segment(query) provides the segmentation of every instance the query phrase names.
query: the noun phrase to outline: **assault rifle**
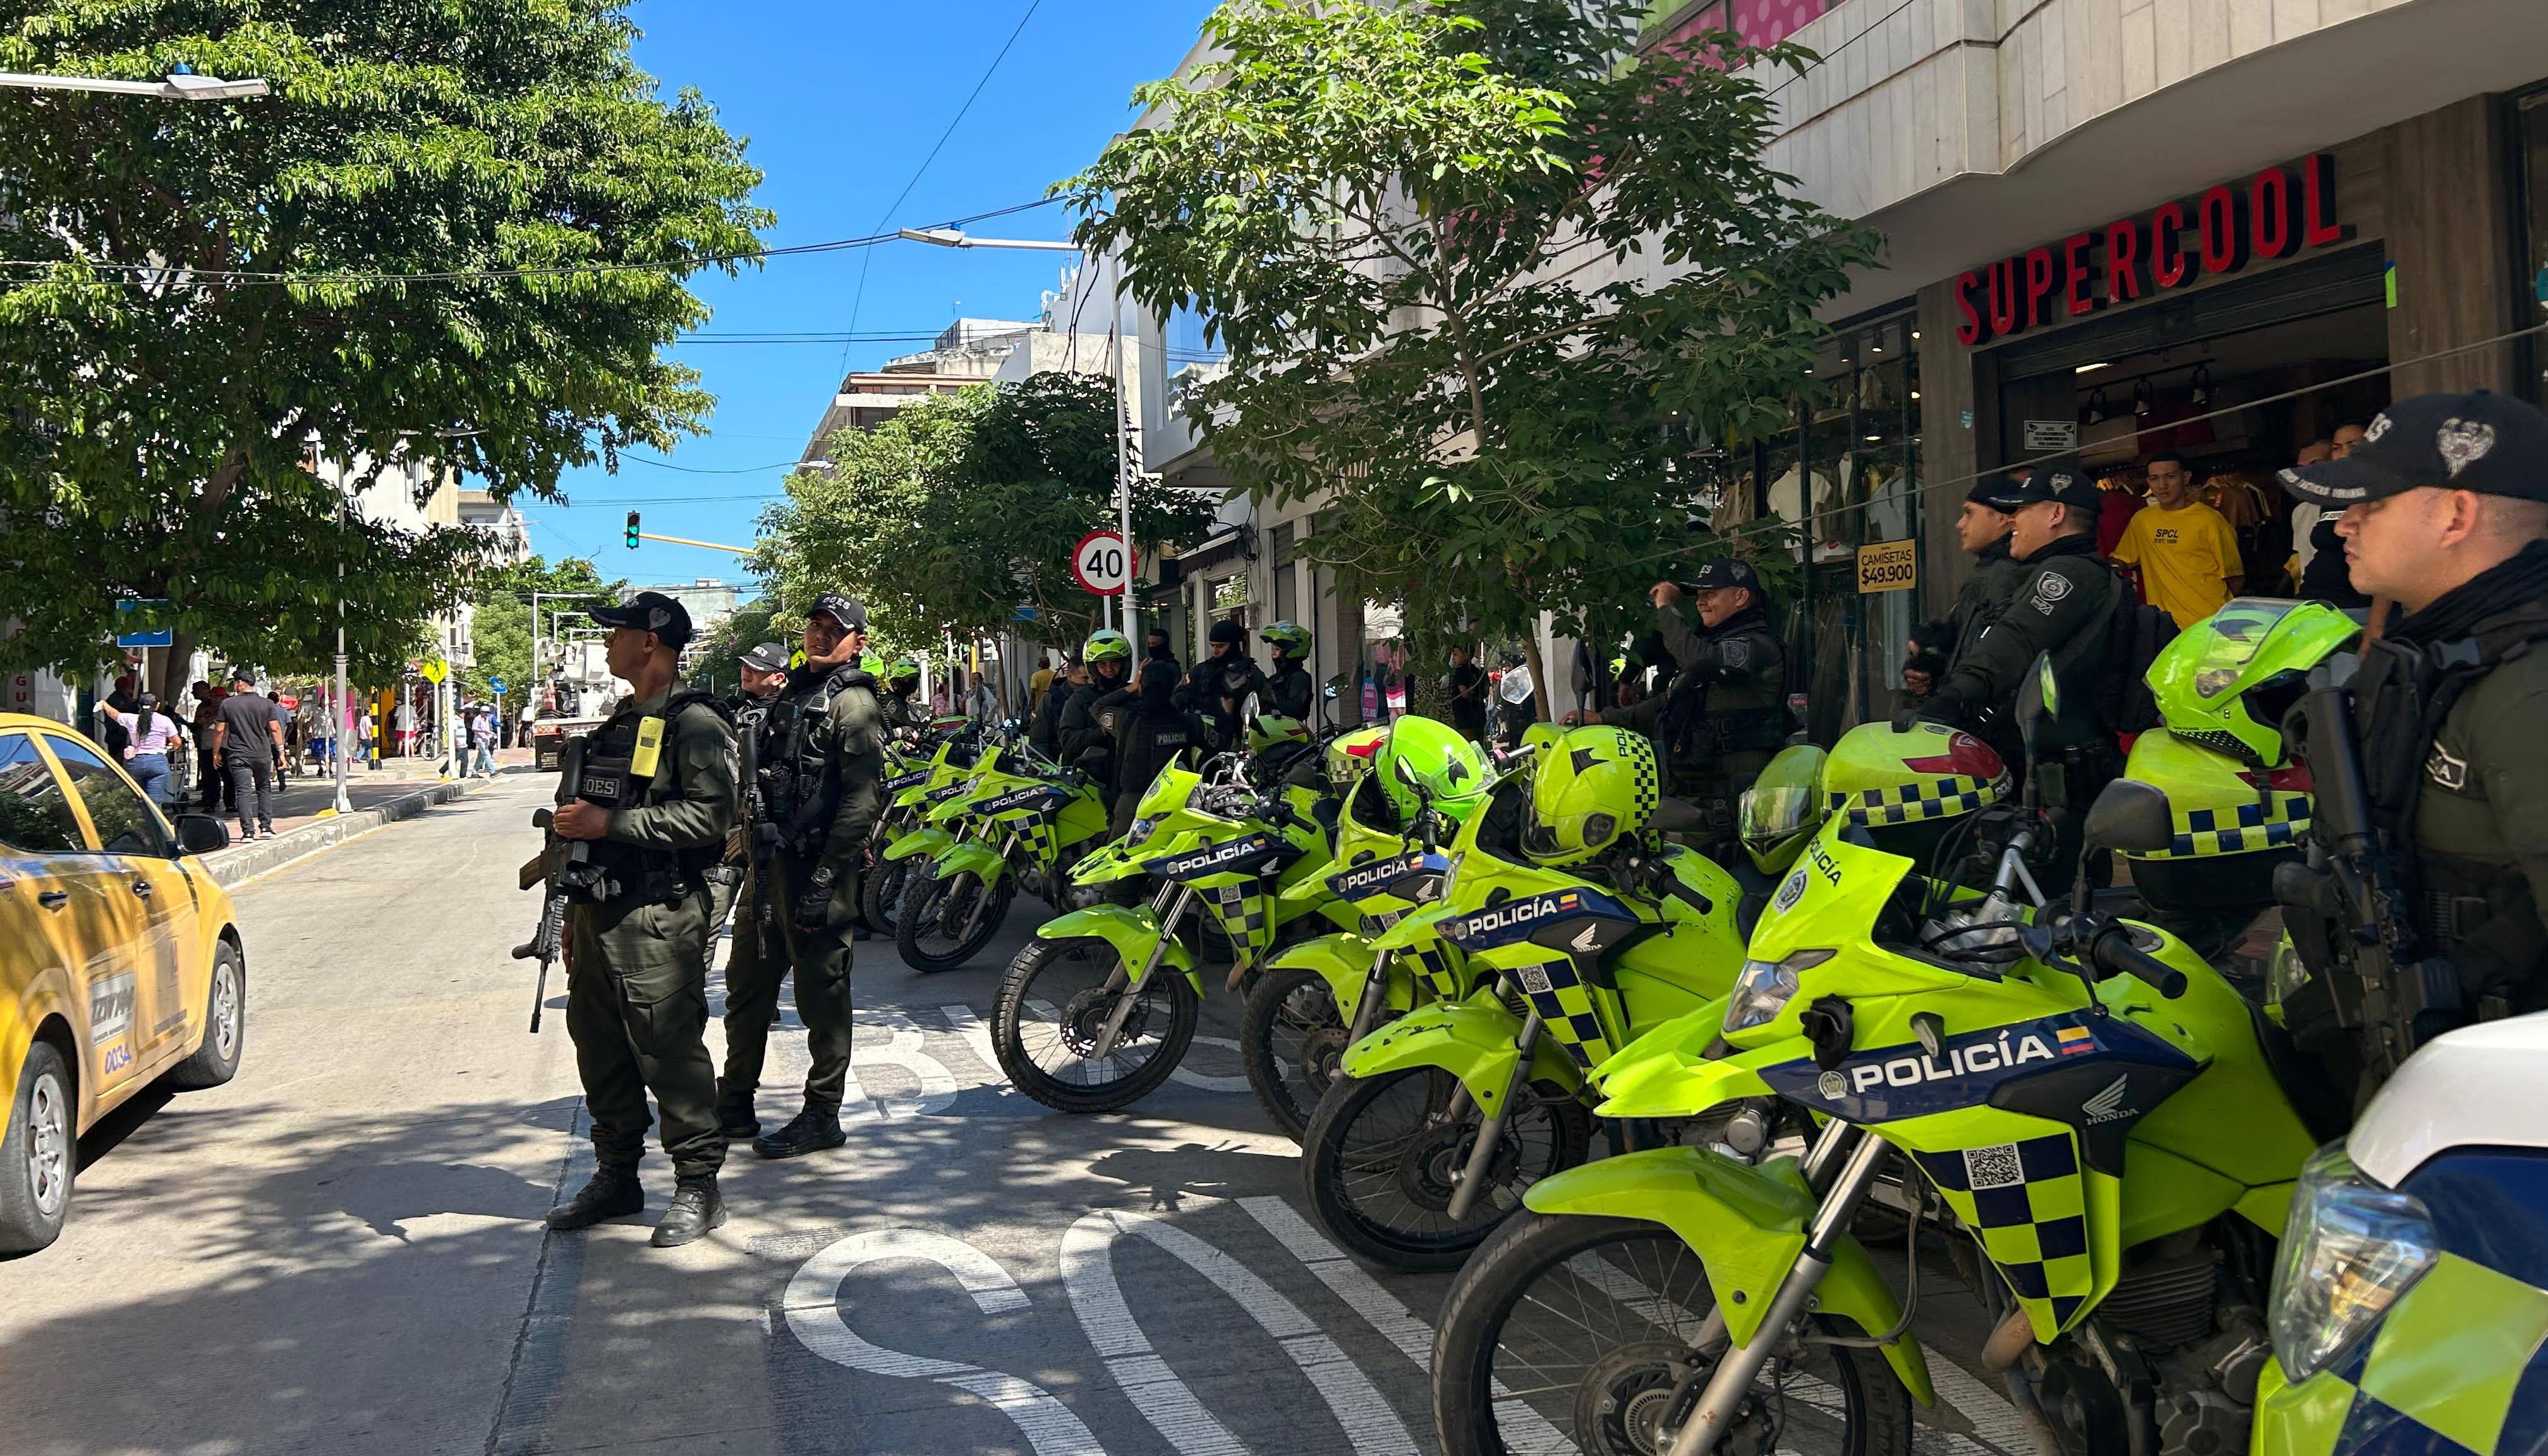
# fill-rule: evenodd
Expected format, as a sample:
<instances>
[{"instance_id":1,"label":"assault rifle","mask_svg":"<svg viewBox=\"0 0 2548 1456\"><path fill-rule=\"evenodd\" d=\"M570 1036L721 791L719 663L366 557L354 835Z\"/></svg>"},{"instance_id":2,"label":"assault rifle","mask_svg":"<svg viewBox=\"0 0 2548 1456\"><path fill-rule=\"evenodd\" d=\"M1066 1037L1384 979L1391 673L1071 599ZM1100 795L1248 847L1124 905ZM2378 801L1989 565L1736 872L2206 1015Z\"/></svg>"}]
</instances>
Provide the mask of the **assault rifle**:
<instances>
[{"instance_id":1,"label":"assault rifle","mask_svg":"<svg viewBox=\"0 0 2548 1456\"><path fill-rule=\"evenodd\" d=\"M591 901L607 900L617 893L617 885L592 858L590 842L566 840L554 832L554 809L545 806L533 812L533 825L548 833L544 851L521 868L520 886L527 891L545 880L551 888L533 939L512 949L512 959L538 958L539 967L529 1031L536 1035L541 1025L547 974L562 949L565 921L569 904L579 898ZM579 739L566 744L561 756L563 802L574 802L581 794L586 745Z\"/></svg>"},{"instance_id":2,"label":"assault rifle","mask_svg":"<svg viewBox=\"0 0 2548 1456\"><path fill-rule=\"evenodd\" d=\"M2312 837L2319 848L2311 863L2280 865L2273 881L2277 899L2300 914L2285 916L2294 947L2311 972L2310 981L2285 1002L2286 1020L2298 1034L2307 1026L2354 1031L2366 1070L2375 1081L2384 1080L2416 1046L2418 1022L2425 1012L2454 1012L2463 1004L2455 969L2449 960L2426 957L2415 928L2401 859L2380 822L2362 771L2351 689L2330 684L2308 692L2287 719L2287 735L2294 726L2314 781Z\"/></svg>"}]
</instances>

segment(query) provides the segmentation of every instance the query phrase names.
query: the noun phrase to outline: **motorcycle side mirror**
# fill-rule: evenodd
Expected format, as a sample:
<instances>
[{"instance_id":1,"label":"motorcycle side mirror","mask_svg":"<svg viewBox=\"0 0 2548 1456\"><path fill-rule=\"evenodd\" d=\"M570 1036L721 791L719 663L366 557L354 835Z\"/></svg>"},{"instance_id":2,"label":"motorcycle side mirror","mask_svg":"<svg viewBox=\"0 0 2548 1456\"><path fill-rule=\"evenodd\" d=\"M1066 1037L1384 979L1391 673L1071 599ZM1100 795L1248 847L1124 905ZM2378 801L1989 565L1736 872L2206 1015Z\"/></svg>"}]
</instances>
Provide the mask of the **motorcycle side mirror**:
<instances>
[{"instance_id":1,"label":"motorcycle side mirror","mask_svg":"<svg viewBox=\"0 0 2548 1456\"><path fill-rule=\"evenodd\" d=\"M2041 723L2059 714L2058 684L2048 653L2040 653L2035 661L2028 685L2018 690L2013 705L2014 715L2030 758L2034 754L2036 730Z\"/></svg>"},{"instance_id":2,"label":"motorcycle side mirror","mask_svg":"<svg viewBox=\"0 0 2548 1456\"><path fill-rule=\"evenodd\" d=\"M1253 723L1260 715L1260 699L1256 693L1250 692L1241 704L1240 711L1241 722Z\"/></svg>"},{"instance_id":3,"label":"motorcycle side mirror","mask_svg":"<svg viewBox=\"0 0 2548 1456\"><path fill-rule=\"evenodd\" d=\"M2126 778L2109 783L2090 808L2081 832L2089 845L2136 855L2155 854L2169 849L2175 840L2169 796L2158 787L2142 781Z\"/></svg>"}]
</instances>

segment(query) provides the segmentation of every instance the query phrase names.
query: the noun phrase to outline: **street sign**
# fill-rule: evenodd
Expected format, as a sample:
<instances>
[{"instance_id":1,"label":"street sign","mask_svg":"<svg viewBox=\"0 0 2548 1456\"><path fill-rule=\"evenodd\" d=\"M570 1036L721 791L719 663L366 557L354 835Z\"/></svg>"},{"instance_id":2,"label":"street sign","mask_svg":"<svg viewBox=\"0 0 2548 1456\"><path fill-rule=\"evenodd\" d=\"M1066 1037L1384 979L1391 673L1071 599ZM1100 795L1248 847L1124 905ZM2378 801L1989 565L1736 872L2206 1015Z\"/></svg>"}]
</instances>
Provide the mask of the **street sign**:
<instances>
[{"instance_id":1,"label":"street sign","mask_svg":"<svg viewBox=\"0 0 2548 1456\"><path fill-rule=\"evenodd\" d=\"M1095 595L1121 594L1136 565L1119 532L1112 529L1099 529L1084 535L1072 550L1071 571L1081 587Z\"/></svg>"},{"instance_id":2,"label":"street sign","mask_svg":"<svg viewBox=\"0 0 2548 1456\"><path fill-rule=\"evenodd\" d=\"M507 691L505 681L501 678L497 676L491 676L489 680L490 692L500 697Z\"/></svg>"},{"instance_id":3,"label":"street sign","mask_svg":"<svg viewBox=\"0 0 2548 1456\"><path fill-rule=\"evenodd\" d=\"M448 672L448 663L441 659L433 659L420 664L419 673L427 681L438 684L443 682Z\"/></svg>"},{"instance_id":4,"label":"street sign","mask_svg":"<svg viewBox=\"0 0 2548 1456\"><path fill-rule=\"evenodd\" d=\"M173 630L165 626L151 626L157 615L152 609L167 605L165 598L148 599L124 599L116 602L120 629L116 637L116 645L125 648L170 647L173 643Z\"/></svg>"},{"instance_id":5,"label":"street sign","mask_svg":"<svg viewBox=\"0 0 2548 1456\"><path fill-rule=\"evenodd\" d=\"M1908 539L1876 543L1859 548L1857 553L1858 589L1861 594L1910 590L1917 585L1916 544Z\"/></svg>"}]
</instances>

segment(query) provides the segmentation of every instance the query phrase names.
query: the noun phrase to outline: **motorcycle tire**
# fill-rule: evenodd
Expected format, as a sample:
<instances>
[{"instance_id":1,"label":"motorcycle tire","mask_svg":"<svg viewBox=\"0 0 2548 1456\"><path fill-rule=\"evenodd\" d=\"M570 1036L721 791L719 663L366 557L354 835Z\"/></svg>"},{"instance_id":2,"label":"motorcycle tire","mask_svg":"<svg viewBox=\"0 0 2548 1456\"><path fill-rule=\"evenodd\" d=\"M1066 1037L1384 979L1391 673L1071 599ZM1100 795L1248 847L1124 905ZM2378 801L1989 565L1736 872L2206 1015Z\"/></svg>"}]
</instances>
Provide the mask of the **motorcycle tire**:
<instances>
[{"instance_id":1,"label":"motorcycle tire","mask_svg":"<svg viewBox=\"0 0 2548 1456\"><path fill-rule=\"evenodd\" d=\"M1035 1101L1063 1112L1078 1114L1114 1112L1135 1103L1162 1084L1182 1060L1199 1022L1200 999L1187 977L1163 965L1140 991L1141 999L1109 1062L1120 1062L1128 1048L1143 1048L1147 1054L1120 1074L1101 1081L1084 1074L1089 1065L1086 1055L1115 1003L1103 988L1121 961L1113 946L1097 937L1034 941L1014 959L998 991L992 1022L993 1050L1012 1085ZM1154 1021L1160 1029L1154 1039L1147 1036ZM1058 1049L1065 1059L1049 1058Z\"/></svg>"},{"instance_id":2,"label":"motorcycle tire","mask_svg":"<svg viewBox=\"0 0 2548 1456\"><path fill-rule=\"evenodd\" d=\"M1004 921L1015 892L1015 881L1005 874L986 889L970 870L907 887L901 902L895 930L896 949L907 967L928 974L962 966L990 941ZM992 896L967 934L959 931L952 940L938 935L942 920L951 910L957 917L971 917L972 898L967 892Z\"/></svg>"},{"instance_id":3,"label":"motorcycle tire","mask_svg":"<svg viewBox=\"0 0 2548 1456\"><path fill-rule=\"evenodd\" d=\"M1284 967L1263 972L1249 990L1240 1019L1238 1037L1241 1061L1253 1096L1268 1118L1284 1136L1299 1143L1319 1103L1337 1075L1348 1028L1325 978L1306 967Z\"/></svg>"},{"instance_id":4,"label":"motorcycle tire","mask_svg":"<svg viewBox=\"0 0 2548 1456\"><path fill-rule=\"evenodd\" d=\"M899 902L911 879L912 864L907 861L878 862L861 877L859 913L872 933L882 936L892 936L896 933Z\"/></svg>"},{"instance_id":5,"label":"motorcycle tire","mask_svg":"<svg viewBox=\"0 0 2548 1456\"><path fill-rule=\"evenodd\" d=\"M1446 1456L1502 1456L1515 1451L1575 1449L1596 1456L1634 1456L1671 1447L1670 1434L1703 1387L1716 1352L1695 1353L1696 1339L1714 1302L1703 1264L1687 1244L1664 1226L1640 1220L1525 1213L1507 1222L1467 1261L1444 1302L1432 1366L1432 1402L1440 1447ZM1765 1366L1722 1449L1773 1449L1807 1456L1905 1456L1910 1451L1914 1412L1908 1392L1877 1350L1812 1342ZM1817 1318L1821 1333L1850 1336L1866 1333L1847 1320ZM1499 1392L1499 1387L1533 1392L1528 1398ZM1510 1346L1508 1368L1496 1357Z\"/></svg>"},{"instance_id":6,"label":"motorcycle tire","mask_svg":"<svg viewBox=\"0 0 2548 1456\"><path fill-rule=\"evenodd\" d=\"M1582 1163L1589 1154L1592 1119L1580 1100L1553 1085L1533 1084L1500 1134L1500 1149L1490 1167L1496 1185L1456 1224L1447 1217L1455 1176L1464 1167L1482 1120L1473 1104L1456 1125L1438 1121L1459 1083L1449 1072L1433 1067L1412 1067L1365 1078L1340 1073L1322 1098L1304 1133L1302 1168L1312 1215L1331 1239L1367 1263L1415 1273L1457 1270L1498 1226L1521 1209L1521 1197L1531 1182Z\"/></svg>"}]
</instances>

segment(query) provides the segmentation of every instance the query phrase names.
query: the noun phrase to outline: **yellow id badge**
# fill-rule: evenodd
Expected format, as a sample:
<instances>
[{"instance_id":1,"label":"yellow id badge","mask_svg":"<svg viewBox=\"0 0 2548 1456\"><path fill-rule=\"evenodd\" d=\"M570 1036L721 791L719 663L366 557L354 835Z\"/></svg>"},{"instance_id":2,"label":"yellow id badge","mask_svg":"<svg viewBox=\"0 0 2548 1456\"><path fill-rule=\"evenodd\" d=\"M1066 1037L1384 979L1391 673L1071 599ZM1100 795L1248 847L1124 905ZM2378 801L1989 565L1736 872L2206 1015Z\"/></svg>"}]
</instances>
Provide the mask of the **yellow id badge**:
<instances>
[{"instance_id":1,"label":"yellow id badge","mask_svg":"<svg viewBox=\"0 0 2548 1456\"><path fill-rule=\"evenodd\" d=\"M651 778L657 771L666 725L664 718L650 716L641 720L638 727L635 747L630 766L632 777Z\"/></svg>"}]
</instances>

